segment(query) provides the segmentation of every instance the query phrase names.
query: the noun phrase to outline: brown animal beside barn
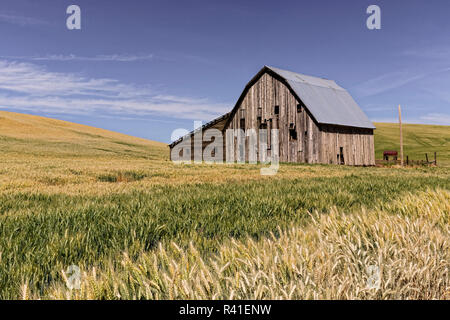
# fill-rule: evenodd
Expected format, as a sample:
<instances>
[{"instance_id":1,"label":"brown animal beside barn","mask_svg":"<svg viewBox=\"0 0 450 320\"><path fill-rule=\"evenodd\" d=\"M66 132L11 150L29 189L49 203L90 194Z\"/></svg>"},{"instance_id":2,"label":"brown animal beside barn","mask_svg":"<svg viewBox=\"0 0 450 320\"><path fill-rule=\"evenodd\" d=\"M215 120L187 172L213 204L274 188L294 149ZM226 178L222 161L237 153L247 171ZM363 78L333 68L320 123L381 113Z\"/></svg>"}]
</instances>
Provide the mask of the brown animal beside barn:
<instances>
[{"instance_id":1,"label":"brown animal beside barn","mask_svg":"<svg viewBox=\"0 0 450 320\"><path fill-rule=\"evenodd\" d=\"M226 136L225 131L231 129L255 130L266 129L270 133L271 129L279 129L279 162L338 164L368 166L375 165L374 138L374 126L346 90L337 85L334 81L304 75L271 67L265 66L247 85L231 112L203 126L202 130L213 128L223 131L224 141ZM234 148L224 148L224 158L231 149L238 153L237 142L233 140ZM272 149L269 133L268 136L267 154L270 159ZM181 142L182 138L170 144L171 150ZM245 145L248 150L248 137ZM188 136L192 137L195 133L191 132ZM203 149L209 144L204 142ZM246 156L250 153L247 149Z\"/></svg>"}]
</instances>

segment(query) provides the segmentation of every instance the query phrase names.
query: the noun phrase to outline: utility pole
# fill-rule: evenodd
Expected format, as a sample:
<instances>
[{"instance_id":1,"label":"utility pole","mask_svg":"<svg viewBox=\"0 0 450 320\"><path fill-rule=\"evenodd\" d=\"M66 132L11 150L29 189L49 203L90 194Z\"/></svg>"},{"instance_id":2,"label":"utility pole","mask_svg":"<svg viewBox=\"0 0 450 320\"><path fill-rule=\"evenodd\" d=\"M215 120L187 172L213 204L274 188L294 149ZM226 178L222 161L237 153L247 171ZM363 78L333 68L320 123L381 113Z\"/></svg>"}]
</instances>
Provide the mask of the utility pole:
<instances>
[{"instance_id":1,"label":"utility pole","mask_svg":"<svg viewBox=\"0 0 450 320\"><path fill-rule=\"evenodd\" d=\"M401 109L401 105L399 105L398 109L399 115L399 119L400 137L400 154L401 164L402 168L404 164L403 159L404 161L403 150L403 142L402 125Z\"/></svg>"}]
</instances>

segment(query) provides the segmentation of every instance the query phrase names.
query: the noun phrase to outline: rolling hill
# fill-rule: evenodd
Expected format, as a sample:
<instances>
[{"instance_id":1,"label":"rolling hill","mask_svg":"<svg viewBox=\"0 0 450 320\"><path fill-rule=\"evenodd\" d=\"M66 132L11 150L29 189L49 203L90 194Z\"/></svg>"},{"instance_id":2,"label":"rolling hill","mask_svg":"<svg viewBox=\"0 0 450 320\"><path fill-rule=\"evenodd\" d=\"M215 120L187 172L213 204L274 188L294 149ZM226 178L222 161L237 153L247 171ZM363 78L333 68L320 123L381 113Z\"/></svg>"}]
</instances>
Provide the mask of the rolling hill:
<instances>
[{"instance_id":1,"label":"rolling hill","mask_svg":"<svg viewBox=\"0 0 450 320\"><path fill-rule=\"evenodd\" d=\"M425 153L427 153L431 160L434 156L434 152L437 152L438 165L450 165L450 126L427 125L417 124L403 124L404 156L409 156L409 159L416 160L425 160ZM383 151L388 150L395 150L400 151L399 142L399 128L398 124L388 123L375 123L376 128L375 133L375 143L376 159L382 159Z\"/></svg>"},{"instance_id":2,"label":"rolling hill","mask_svg":"<svg viewBox=\"0 0 450 320\"><path fill-rule=\"evenodd\" d=\"M13 154L61 157L67 156L72 157L118 157L160 159L168 156L168 149L166 144L139 138L115 132L74 123L37 116L10 112L0 111L0 147L3 154Z\"/></svg>"}]
</instances>

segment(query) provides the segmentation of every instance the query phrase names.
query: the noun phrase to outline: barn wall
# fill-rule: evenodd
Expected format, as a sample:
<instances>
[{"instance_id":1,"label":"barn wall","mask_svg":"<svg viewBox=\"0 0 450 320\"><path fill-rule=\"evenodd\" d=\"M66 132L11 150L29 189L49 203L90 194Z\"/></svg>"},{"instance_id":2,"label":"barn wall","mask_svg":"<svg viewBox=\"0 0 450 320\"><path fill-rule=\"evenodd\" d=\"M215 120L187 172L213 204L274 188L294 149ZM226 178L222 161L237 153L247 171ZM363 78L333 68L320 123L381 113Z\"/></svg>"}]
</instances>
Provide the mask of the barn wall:
<instances>
[{"instance_id":1,"label":"barn wall","mask_svg":"<svg viewBox=\"0 0 450 320\"><path fill-rule=\"evenodd\" d=\"M279 128L279 140L280 148L279 153L281 162L318 163L339 164L338 155L342 146L345 165L375 165L373 129L363 129L326 125L318 125L313 119L307 109L301 107L301 112L297 112L297 107L299 103L296 98L283 83L265 72L248 91L234 115L229 124L229 129L241 129L241 119L245 118L245 130L252 128L258 132L258 115L261 115L261 123L267 123L268 132L272 129ZM294 127L298 139L293 139L290 134L290 127ZM279 106L279 115L274 114L274 106ZM236 160L238 151L235 146L235 158ZM248 146L246 152L246 161L248 161ZM269 158L271 150L267 150Z\"/></svg>"},{"instance_id":2,"label":"barn wall","mask_svg":"<svg viewBox=\"0 0 450 320\"><path fill-rule=\"evenodd\" d=\"M340 155L340 149L342 146L344 159L346 165L375 165L374 138L372 129L366 129L343 127L328 125L321 125L321 132L320 163L338 164L339 162L338 155Z\"/></svg>"},{"instance_id":3,"label":"barn wall","mask_svg":"<svg viewBox=\"0 0 450 320\"><path fill-rule=\"evenodd\" d=\"M280 148L279 153L281 162L296 162L319 163L319 152L318 145L313 142L321 139L320 131L317 125L312 119L306 109L302 108L301 112L297 114L297 107L298 103L295 97L283 83L277 79L266 73L251 87L231 120L229 127L231 129L241 129L241 118L245 117L245 130L252 128L258 132L258 113L261 117L261 123L266 123L268 132L272 129L279 129L279 142ZM297 134L297 139L291 139L289 129L291 125L294 126ZM279 106L279 115L275 115L275 106ZM237 158L237 148L235 148L235 158ZM272 155L269 148L268 156ZM248 147L245 154L248 155Z\"/></svg>"}]
</instances>

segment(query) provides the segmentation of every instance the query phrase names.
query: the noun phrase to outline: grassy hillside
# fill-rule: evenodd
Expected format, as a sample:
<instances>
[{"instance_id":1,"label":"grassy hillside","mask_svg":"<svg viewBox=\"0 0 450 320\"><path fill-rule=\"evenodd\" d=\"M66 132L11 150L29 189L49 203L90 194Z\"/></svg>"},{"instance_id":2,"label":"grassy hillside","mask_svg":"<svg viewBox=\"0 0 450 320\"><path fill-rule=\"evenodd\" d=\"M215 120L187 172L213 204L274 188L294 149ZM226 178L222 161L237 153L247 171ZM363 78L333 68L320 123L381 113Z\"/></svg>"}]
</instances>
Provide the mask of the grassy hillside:
<instances>
[{"instance_id":1,"label":"grassy hillside","mask_svg":"<svg viewBox=\"0 0 450 320\"><path fill-rule=\"evenodd\" d=\"M0 147L3 154L61 157L67 156L74 157L118 157L145 158L149 159L164 158L168 153L167 147L164 143L155 142L126 135L106 130L59 120L24 114L0 111Z\"/></svg>"},{"instance_id":2,"label":"grassy hillside","mask_svg":"<svg viewBox=\"0 0 450 320\"><path fill-rule=\"evenodd\" d=\"M251 298L250 292L268 298L291 297L341 298L350 297L368 298L423 297L442 298L449 285L444 273L449 263L433 263L448 260L448 251L441 240L448 231L448 191L450 187L450 170L446 168L360 168L320 165L282 165L277 176L260 176L260 165L176 165L168 160L168 149L166 145L98 129L45 118L0 112L0 222L0 298L36 297L45 298L67 297L64 284L65 271L70 264L79 266L87 280L82 292L74 292L78 298L173 298L188 297L205 298L220 297ZM366 265L386 261L384 275L398 279L382 278L382 291L373 293L354 287L366 281ZM307 248L312 258L289 251L281 252L281 248L300 247ZM283 265L279 268L265 258L273 255L279 255ZM153 269L155 259L164 263L158 271ZM402 266L420 266L421 274ZM366 221L357 219L365 212L371 212ZM417 253L409 254L402 249L416 247ZM349 215L349 220L339 220L341 215ZM383 217L379 225L374 222L378 217ZM319 222L329 215L331 221ZM250 254L254 260L244 262ZM432 212L422 217L421 211ZM191 275L191 283L184 278ZM294 282L301 286L293 289ZM190 266L196 270L183 269Z\"/></svg>"},{"instance_id":3,"label":"grassy hillside","mask_svg":"<svg viewBox=\"0 0 450 320\"><path fill-rule=\"evenodd\" d=\"M404 154L406 160L407 154L411 160L425 160L425 153L427 153L431 161L434 156L434 152L437 152L438 164L450 166L450 126L425 125L411 124L403 124ZM383 151L388 150L396 150L400 153L399 138L399 125L388 123L374 123L378 130L375 130L375 141L376 159L382 159Z\"/></svg>"}]
</instances>

